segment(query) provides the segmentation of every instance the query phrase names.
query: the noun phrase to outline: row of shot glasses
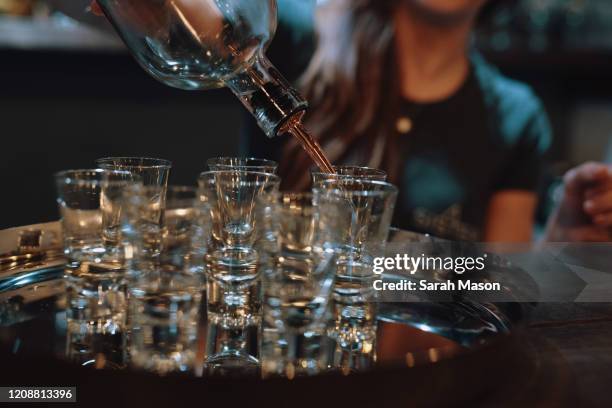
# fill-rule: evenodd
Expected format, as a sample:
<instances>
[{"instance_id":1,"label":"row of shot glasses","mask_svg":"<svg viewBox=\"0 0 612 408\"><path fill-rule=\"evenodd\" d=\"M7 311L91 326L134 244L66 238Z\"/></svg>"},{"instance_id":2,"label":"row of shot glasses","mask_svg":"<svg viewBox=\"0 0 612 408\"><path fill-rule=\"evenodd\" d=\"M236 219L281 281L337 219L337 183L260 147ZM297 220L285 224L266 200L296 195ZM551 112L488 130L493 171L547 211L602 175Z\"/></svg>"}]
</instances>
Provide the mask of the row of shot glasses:
<instances>
[{"instance_id":1,"label":"row of shot glasses","mask_svg":"<svg viewBox=\"0 0 612 408\"><path fill-rule=\"evenodd\" d=\"M371 366L376 360L376 300L371 287L373 258L383 253L398 189L385 182L386 174L380 170L349 166L337 167L335 176L313 171L313 192L296 194L279 192L280 179L276 174L276 163L263 159L219 158L208 160L209 171L200 174L197 187L167 187L170 163L161 159L111 158L97 161L99 169L60 172L56 177L67 261L66 278L69 289L67 356L80 363L121 367L127 365L164 374L205 370L206 374L283 376L308 375L331 369L357 370Z\"/></svg>"}]
</instances>

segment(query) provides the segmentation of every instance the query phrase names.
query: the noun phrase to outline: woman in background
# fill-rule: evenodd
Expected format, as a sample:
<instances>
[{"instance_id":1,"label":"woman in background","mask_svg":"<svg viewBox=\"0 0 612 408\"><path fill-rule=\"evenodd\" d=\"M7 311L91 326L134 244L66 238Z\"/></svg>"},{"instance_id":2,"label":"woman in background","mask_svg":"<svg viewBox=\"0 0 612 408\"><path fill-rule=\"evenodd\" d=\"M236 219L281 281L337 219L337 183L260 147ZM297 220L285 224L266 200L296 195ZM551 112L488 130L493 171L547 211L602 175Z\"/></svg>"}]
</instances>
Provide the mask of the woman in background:
<instances>
[{"instance_id":1,"label":"woman in background","mask_svg":"<svg viewBox=\"0 0 612 408\"><path fill-rule=\"evenodd\" d=\"M308 34L308 25L292 22L289 28L282 25L279 34L300 40L298 48L283 44L283 53L293 49L308 50L316 32L317 42L307 67L299 80L300 87L311 104L307 124L334 163L361 165L385 169L400 191L394 223L400 227L454 239L518 242L531 240L544 155L551 142L551 129L541 103L528 86L503 76L470 46L475 21L486 0L330 0L318 7L315 29ZM560 241L607 241L612 223L612 171L600 164L587 164L569 172L565 179L565 193L561 205L550 220L545 238ZM250 137L251 154L268 157L273 151L281 162L280 170L286 188L302 190L309 187L309 172L312 162L293 140L263 142L262 136ZM291 72L292 66L282 66L287 59L278 47L279 56L272 59L286 72ZM281 16L290 14L280 1Z\"/></svg>"},{"instance_id":2,"label":"woman in background","mask_svg":"<svg viewBox=\"0 0 612 408\"><path fill-rule=\"evenodd\" d=\"M308 3L294 0L280 0L280 26L275 45L279 53L270 57L285 74L300 73L299 86L311 104L306 123L334 164L355 164L385 169L400 191L395 220L397 226L453 239L518 242L531 240L537 199L536 191L542 171L543 157L551 141L550 125L541 103L528 86L504 77L469 46L475 21L486 0L328 0L319 7L315 27L310 24ZM574 169L566 175L564 193L559 207L549 221L545 238L560 241L607 241L612 223L612 171L603 165L590 163ZM249 155L278 159L285 188L303 190L309 187L311 161L293 140L284 138L268 141L251 125L245 145Z\"/></svg>"}]
</instances>

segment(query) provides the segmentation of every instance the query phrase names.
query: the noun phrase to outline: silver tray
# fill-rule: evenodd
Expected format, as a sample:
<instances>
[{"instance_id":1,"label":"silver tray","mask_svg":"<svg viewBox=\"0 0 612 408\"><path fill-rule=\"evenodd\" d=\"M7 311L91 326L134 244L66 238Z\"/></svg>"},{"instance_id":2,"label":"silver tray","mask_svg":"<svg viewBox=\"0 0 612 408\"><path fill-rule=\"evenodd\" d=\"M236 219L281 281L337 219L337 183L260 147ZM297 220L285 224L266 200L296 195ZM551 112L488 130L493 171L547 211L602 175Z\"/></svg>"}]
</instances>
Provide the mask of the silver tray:
<instances>
[{"instance_id":1,"label":"silver tray","mask_svg":"<svg viewBox=\"0 0 612 408\"><path fill-rule=\"evenodd\" d=\"M0 351L23 356L43 354L61 359L65 352L66 337L65 298L65 288L63 282L63 260L61 246L61 226L56 222L0 231ZM382 303L379 308L379 363L391 366L397 363L413 365L427 364L473 351L511 333L521 322L526 311L524 304L505 303L501 304L472 302L467 299L450 302L437 302L431 301ZM416 242L436 244L437 240L429 236L393 229L389 242L410 244ZM405 345L395 345L392 353L387 352L386 333L400 333L408 339ZM390 276L386 279L395 279L400 277Z\"/></svg>"}]
</instances>

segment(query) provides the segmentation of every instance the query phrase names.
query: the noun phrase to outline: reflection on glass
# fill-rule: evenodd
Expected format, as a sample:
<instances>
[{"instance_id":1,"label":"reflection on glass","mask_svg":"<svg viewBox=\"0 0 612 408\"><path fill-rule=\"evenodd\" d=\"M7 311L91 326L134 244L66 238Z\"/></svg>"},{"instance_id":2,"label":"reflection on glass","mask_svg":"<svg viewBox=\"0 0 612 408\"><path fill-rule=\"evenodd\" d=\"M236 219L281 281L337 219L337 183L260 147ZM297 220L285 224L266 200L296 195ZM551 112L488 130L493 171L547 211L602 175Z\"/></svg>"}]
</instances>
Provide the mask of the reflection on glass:
<instances>
[{"instance_id":1,"label":"reflection on glass","mask_svg":"<svg viewBox=\"0 0 612 408\"><path fill-rule=\"evenodd\" d=\"M130 335L129 344L130 362L134 367L151 371L163 375L174 372L193 372L196 360L198 315L202 291L202 281L200 276L182 270L164 266L157 270L133 277L129 282L129 319Z\"/></svg>"},{"instance_id":2,"label":"reflection on glass","mask_svg":"<svg viewBox=\"0 0 612 408\"><path fill-rule=\"evenodd\" d=\"M212 376L237 377L260 377L261 363L262 317L262 285L259 276L253 280L235 285L229 285L218 281L210 277L219 274L213 268L226 268L213 262L209 267L209 278L207 282L207 328L205 370L206 374Z\"/></svg>"}]
</instances>

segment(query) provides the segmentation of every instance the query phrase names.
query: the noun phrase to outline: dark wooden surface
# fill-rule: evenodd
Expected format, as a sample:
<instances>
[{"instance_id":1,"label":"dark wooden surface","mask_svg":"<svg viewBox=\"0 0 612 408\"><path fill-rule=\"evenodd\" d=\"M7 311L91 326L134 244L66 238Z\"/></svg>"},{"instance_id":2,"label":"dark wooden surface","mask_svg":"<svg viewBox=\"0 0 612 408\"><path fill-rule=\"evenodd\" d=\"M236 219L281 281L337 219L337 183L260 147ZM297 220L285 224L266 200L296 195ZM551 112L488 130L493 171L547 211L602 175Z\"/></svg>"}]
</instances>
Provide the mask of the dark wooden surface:
<instances>
[{"instance_id":1,"label":"dark wooden surface","mask_svg":"<svg viewBox=\"0 0 612 408\"><path fill-rule=\"evenodd\" d=\"M581 406L612 406L612 303L542 303L533 311L523 335L527 341L534 345L541 359L557 366L562 371L566 370L569 379L568 386L573 388Z\"/></svg>"}]
</instances>

